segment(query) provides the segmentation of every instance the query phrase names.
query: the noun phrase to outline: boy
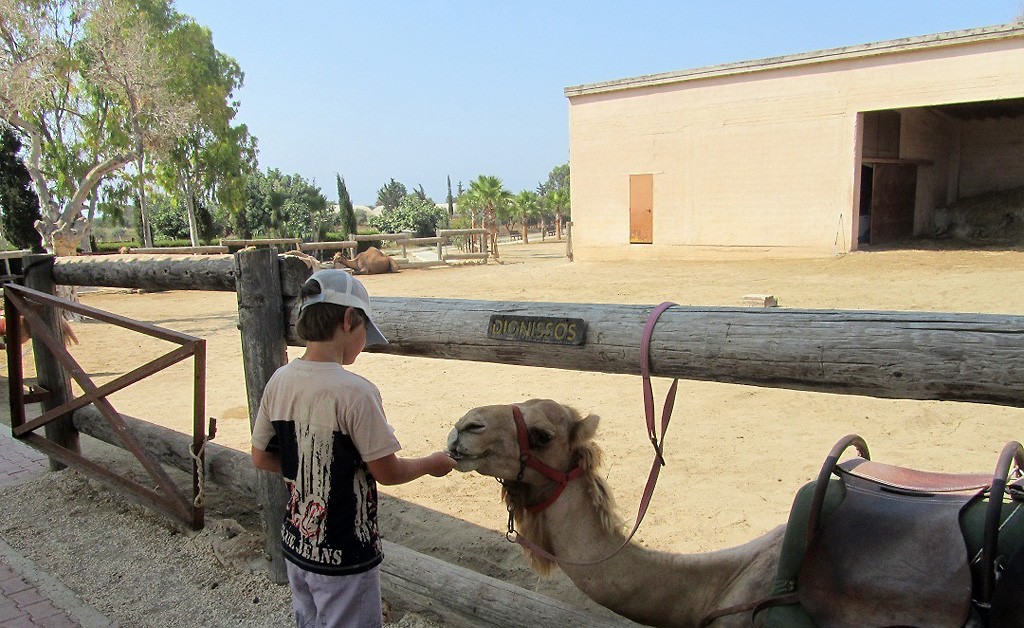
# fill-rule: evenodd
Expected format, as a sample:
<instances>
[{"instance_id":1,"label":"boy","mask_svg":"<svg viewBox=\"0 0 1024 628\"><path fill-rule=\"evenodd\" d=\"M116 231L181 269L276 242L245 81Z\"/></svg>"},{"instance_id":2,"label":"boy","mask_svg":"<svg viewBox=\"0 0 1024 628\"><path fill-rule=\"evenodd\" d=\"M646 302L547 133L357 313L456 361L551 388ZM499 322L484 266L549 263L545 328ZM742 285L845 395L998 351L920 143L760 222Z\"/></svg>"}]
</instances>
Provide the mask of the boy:
<instances>
[{"instance_id":1,"label":"boy","mask_svg":"<svg viewBox=\"0 0 1024 628\"><path fill-rule=\"evenodd\" d=\"M277 370L266 386L252 435L252 460L257 467L282 474L290 494L282 529L282 541L297 627L381 626L379 570L382 554L377 525L377 482L387 485L405 483L427 474L439 477L451 472L456 462L442 451L422 458L397 458L401 447L385 417L379 391L371 381L345 370L366 346L387 342L373 321L368 294L361 283L344 271L330 269L314 273L302 287L302 300L296 331L307 343L305 354Z\"/></svg>"}]
</instances>

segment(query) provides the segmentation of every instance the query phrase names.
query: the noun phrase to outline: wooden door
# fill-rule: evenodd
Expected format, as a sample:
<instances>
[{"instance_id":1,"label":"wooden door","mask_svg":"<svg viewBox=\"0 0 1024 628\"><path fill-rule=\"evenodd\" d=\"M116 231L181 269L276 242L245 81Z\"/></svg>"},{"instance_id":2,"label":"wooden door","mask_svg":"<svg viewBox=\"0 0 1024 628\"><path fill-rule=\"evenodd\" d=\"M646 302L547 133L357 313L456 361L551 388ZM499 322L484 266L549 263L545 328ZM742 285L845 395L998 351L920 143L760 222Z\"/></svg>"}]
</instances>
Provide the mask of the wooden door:
<instances>
[{"instance_id":1,"label":"wooden door","mask_svg":"<svg viewBox=\"0 0 1024 628\"><path fill-rule=\"evenodd\" d=\"M630 243L640 243L649 244L653 242L653 174L630 175L630 187L629 191Z\"/></svg>"},{"instance_id":2,"label":"wooden door","mask_svg":"<svg viewBox=\"0 0 1024 628\"><path fill-rule=\"evenodd\" d=\"M871 206L870 244L883 244L911 237L913 235L916 192L917 166L912 164L875 163L873 167Z\"/></svg>"}]
</instances>

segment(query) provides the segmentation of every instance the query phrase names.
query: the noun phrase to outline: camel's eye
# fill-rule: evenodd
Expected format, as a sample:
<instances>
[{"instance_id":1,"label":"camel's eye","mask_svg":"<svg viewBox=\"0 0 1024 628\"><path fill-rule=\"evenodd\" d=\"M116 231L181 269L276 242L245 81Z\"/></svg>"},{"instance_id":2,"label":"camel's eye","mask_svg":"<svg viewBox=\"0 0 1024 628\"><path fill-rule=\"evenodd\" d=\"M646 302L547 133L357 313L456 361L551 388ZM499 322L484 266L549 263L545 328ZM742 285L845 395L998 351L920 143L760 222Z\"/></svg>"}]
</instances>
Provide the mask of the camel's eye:
<instances>
[{"instance_id":1,"label":"camel's eye","mask_svg":"<svg viewBox=\"0 0 1024 628\"><path fill-rule=\"evenodd\" d=\"M463 427L462 432L478 433L484 431L485 427L482 423L470 423Z\"/></svg>"},{"instance_id":2,"label":"camel's eye","mask_svg":"<svg viewBox=\"0 0 1024 628\"><path fill-rule=\"evenodd\" d=\"M531 447L545 447L552 441L553 437L549 432L539 429L531 429L529 432L529 440Z\"/></svg>"}]
</instances>

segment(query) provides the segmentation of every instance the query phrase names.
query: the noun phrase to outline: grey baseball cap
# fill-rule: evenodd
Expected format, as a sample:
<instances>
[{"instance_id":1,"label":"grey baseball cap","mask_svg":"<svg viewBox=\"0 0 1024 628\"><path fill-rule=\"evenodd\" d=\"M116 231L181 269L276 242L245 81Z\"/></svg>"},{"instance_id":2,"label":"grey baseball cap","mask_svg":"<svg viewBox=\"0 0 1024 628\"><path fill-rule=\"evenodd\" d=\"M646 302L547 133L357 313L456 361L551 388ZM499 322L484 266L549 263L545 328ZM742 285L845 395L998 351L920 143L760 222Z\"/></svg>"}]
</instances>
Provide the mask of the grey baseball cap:
<instances>
[{"instance_id":1,"label":"grey baseball cap","mask_svg":"<svg viewBox=\"0 0 1024 628\"><path fill-rule=\"evenodd\" d=\"M316 272L310 276L306 283L315 282L320 286L319 294L312 294L303 299L299 311L300 315L308 306L318 303L329 303L342 306L358 307L367 315L367 336L365 346L380 345L386 345L388 342L374 322L368 293L360 281L345 271L338 269L326 269Z\"/></svg>"}]
</instances>

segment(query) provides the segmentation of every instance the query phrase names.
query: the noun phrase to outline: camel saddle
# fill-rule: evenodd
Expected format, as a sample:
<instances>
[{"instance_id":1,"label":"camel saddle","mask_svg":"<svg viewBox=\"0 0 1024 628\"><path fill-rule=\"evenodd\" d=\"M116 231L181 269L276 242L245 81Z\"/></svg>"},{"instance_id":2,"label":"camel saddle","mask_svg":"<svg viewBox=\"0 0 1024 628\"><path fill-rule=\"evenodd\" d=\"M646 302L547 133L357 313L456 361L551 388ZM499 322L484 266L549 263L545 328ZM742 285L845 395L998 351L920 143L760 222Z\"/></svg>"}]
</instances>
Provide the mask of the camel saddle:
<instances>
[{"instance_id":1,"label":"camel saddle","mask_svg":"<svg viewBox=\"0 0 1024 628\"><path fill-rule=\"evenodd\" d=\"M838 442L827 458L816 481L802 488L794 502L771 597L753 611L759 625L770 626L836 628L907 626L954 628L965 626L1024 626L1024 487L1021 480L1024 452L1019 442L1006 444L993 473L949 474L912 470L871 461L864 440L851 434ZM849 447L856 447L860 457L838 462Z\"/></svg>"}]
</instances>

